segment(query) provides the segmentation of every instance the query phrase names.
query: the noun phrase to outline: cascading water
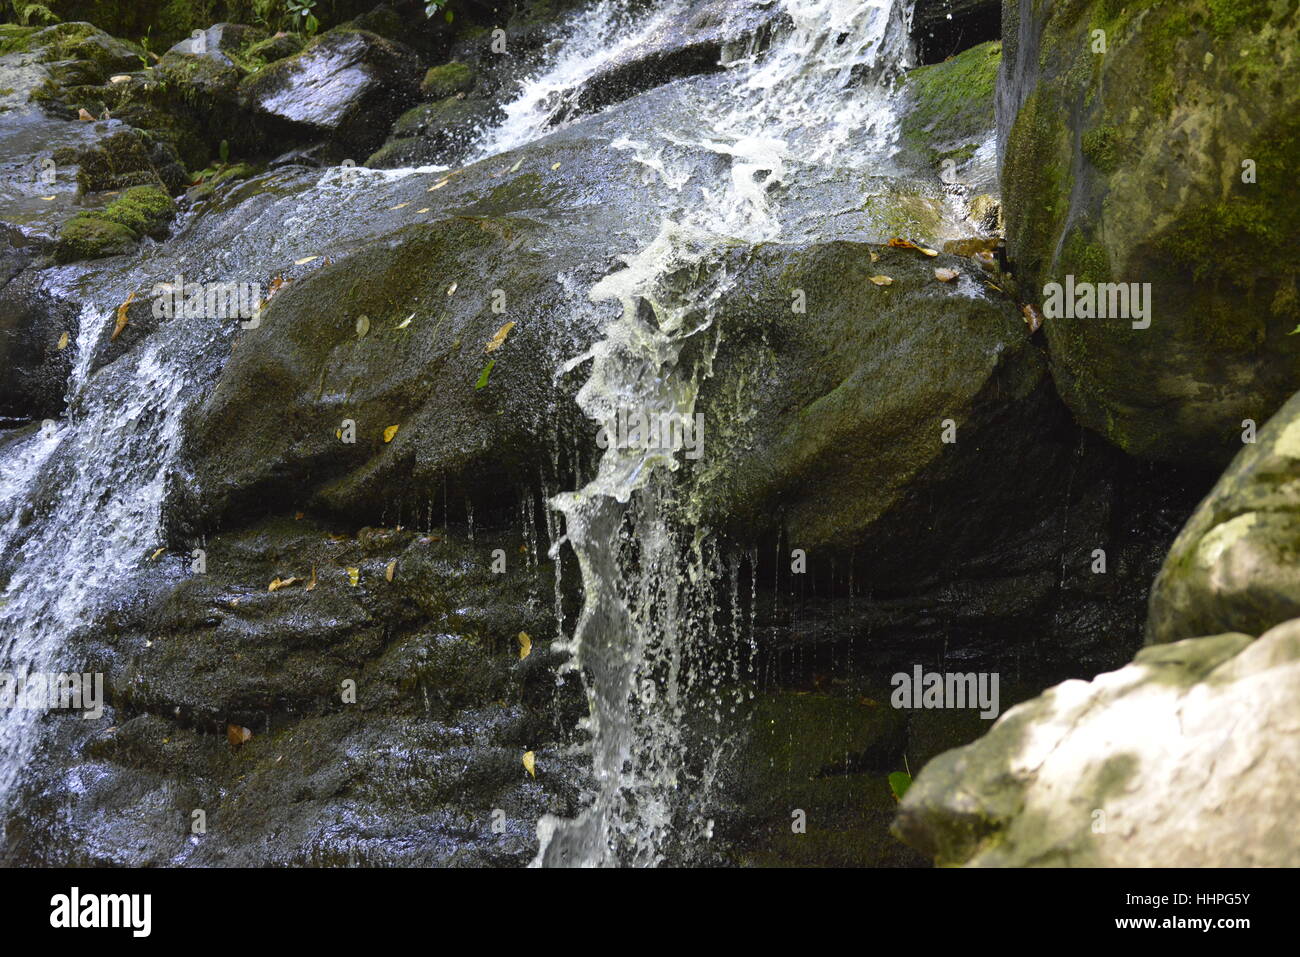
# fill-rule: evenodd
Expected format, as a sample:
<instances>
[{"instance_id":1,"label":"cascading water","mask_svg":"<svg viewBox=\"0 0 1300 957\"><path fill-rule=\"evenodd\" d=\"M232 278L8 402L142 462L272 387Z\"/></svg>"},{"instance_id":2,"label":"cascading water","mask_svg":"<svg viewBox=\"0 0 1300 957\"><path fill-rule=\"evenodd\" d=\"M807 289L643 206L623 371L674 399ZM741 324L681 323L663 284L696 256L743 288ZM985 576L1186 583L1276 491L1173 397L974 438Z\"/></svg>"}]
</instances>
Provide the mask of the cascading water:
<instances>
[{"instance_id":1,"label":"cascading water","mask_svg":"<svg viewBox=\"0 0 1300 957\"><path fill-rule=\"evenodd\" d=\"M622 313L595 347L568 366L591 362L591 375L577 396L582 409L611 436L620 414L644 415L649 422L691 420L698 388L718 344L710 326L714 309L730 288L722 253L731 246L778 240L783 236L782 193L830 165L857 167L882 157L894 129L890 86L908 62L911 4L892 0L786 0L791 25L765 53L732 63L728 87L696 124L697 135L683 135L681 129L645 130L610 147L635 150L638 159L676 191L691 177L684 160L702 152L728 157L727 168L700 190L708 202L668 209L655 239L589 292L592 299L621 302ZM703 534L689 524L689 491L672 476L682 463L674 450L643 441L610 442L590 483L551 502L565 517L565 539L578 556L586 602L567 648L587 687L595 789L590 805L573 821L548 817L539 822L539 865L655 864L664 859L670 840L680 844L709 834L708 819L680 824L685 790L699 798L699 780L687 781L682 745L691 679L681 672L692 642L707 633L711 564L704 560ZM682 359L692 342L703 342L689 362Z\"/></svg>"}]
</instances>

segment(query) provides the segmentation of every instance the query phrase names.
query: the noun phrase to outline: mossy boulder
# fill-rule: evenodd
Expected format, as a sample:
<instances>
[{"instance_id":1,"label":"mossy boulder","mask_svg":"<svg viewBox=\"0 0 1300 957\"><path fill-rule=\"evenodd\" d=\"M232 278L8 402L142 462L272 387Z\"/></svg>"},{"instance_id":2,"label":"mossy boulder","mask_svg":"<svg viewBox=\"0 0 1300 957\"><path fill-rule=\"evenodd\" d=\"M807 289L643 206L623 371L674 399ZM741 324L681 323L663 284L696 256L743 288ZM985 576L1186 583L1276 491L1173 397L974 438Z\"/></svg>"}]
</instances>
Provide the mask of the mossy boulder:
<instances>
[{"instance_id":1,"label":"mossy boulder","mask_svg":"<svg viewBox=\"0 0 1300 957\"><path fill-rule=\"evenodd\" d=\"M1009 251L1022 296L1041 301L1046 283L1150 283L1149 326L1136 314L1115 318L1047 318L1046 330L1057 387L1080 421L1134 455L1152 459L1226 463L1235 450L1242 419L1266 420L1300 385L1300 338L1289 335L1300 323L1293 250L1300 241L1300 207L1294 201L1293 159L1300 150L1300 65L1290 54L1300 43L1292 0L1154 2L1085 0L1047 5L1026 0L1005 0L1003 62L998 95L999 142Z\"/></svg>"},{"instance_id":2,"label":"mossy boulder","mask_svg":"<svg viewBox=\"0 0 1300 957\"><path fill-rule=\"evenodd\" d=\"M366 160L366 165L376 169L435 164L450 165L462 160L474 142L476 133L500 112L490 101L456 95L439 101L414 107L401 115L394 124L388 140Z\"/></svg>"},{"instance_id":3,"label":"mossy boulder","mask_svg":"<svg viewBox=\"0 0 1300 957\"><path fill-rule=\"evenodd\" d=\"M429 68L420 84L420 92L431 100L441 100L459 93L469 92L474 82L474 71L470 65L461 61L453 61Z\"/></svg>"},{"instance_id":4,"label":"mossy boulder","mask_svg":"<svg viewBox=\"0 0 1300 957\"><path fill-rule=\"evenodd\" d=\"M129 252L138 240L146 236L162 237L175 210L174 204L165 190L150 186L137 186L129 189L105 207L80 213L63 225L55 250L55 256L61 262L98 258Z\"/></svg>"},{"instance_id":5,"label":"mossy boulder","mask_svg":"<svg viewBox=\"0 0 1300 957\"><path fill-rule=\"evenodd\" d=\"M1294 826L1295 795L1300 786L1300 736L1290 733L1300 692L1300 621L1290 621L1256 639L1232 632L1143 649L1131 664L1087 682L1071 679L1006 712L980 741L939 755L922 769L900 805L894 833L941 865L1004 867L1158 867L1293 866L1300 858L1300 834Z\"/></svg>"},{"instance_id":6,"label":"mossy boulder","mask_svg":"<svg viewBox=\"0 0 1300 957\"><path fill-rule=\"evenodd\" d=\"M419 98L420 65L416 53L403 45L365 31L337 29L319 37L298 54L273 62L241 82L240 99L254 116L284 125L301 136L326 137L339 156L361 158L379 146L394 119Z\"/></svg>"},{"instance_id":7,"label":"mossy boulder","mask_svg":"<svg viewBox=\"0 0 1300 957\"><path fill-rule=\"evenodd\" d=\"M913 69L904 76L903 87L906 99L901 111L900 144L910 160L944 176L946 167L954 182L976 180L977 189L985 191L996 185L991 148L995 130L994 97L1001 54L1001 42L991 41L973 47L946 61ZM977 153L987 145L987 163L978 171L971 166Z\"/></svg>"},{"instance_id":8,"label":"mossy boulder","mask_svg":"<svg viewBox=\"0 0 1300 957\"><path fill-rule=\"evenodd\" d=\"M1226 472L1187 523L1173 545L1152 588L1147 633L1150 643L1172 642L1201 634L1231 631L1257 635L1278 624L1300 616L1300 397L1298 393L1242 448Z\"/></svg>"}]
</instances>

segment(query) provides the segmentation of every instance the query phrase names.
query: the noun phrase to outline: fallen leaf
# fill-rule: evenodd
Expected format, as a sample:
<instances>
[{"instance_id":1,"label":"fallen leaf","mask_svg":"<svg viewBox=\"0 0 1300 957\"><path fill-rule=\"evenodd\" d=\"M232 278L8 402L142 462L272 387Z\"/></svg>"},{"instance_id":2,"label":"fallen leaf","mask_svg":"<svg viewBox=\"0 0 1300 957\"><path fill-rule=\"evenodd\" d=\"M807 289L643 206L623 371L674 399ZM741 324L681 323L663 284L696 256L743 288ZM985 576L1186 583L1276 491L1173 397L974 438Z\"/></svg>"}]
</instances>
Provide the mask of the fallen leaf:
<instances>
[{"instance_id":1,"label":"fallen leaf","mask_svg":"<svg viewBox=\"0 0 1300 957\"><path fill-rule=\"evenodd\" d=\"M396 326L396 329L403 329L409 326L415 315L415 313L413 313L407 317L401 323Z\"/></svg>"},{"instance_id":2,"label":"fallen leaf","mask_svg":"<svg viewBox=\"0 0 1300 957\"><path fill-rule=\"evenodd\" d=\"M294 517L295 521L300 520L304 517L304 513L301 511L296 512Z\"/></svg>"},{"instance_id":3,"label":"fallen leaf","mask_svg":"<svg viewBox=\"0 0 1300 957\"><path fill-rule=\"evenodd\" d=\"M951 282L958 278L959 274L957 270L946 268L936 268L934 271L935 278L939 281L944 282Z\"/></svg>"},{"instance_id":4,"label":"fallen leaf","mask_svg":"<svg viewBox=\"0 0 1300 957\"><path fill-rule=\"evenodd\" d=\"M229 744L234 747L238 747L249 740L253 735L250 729L244 727L232 724L228 724L227 733Z\"/></svg>"},{"instance_id":5,"label":"fallen leaf","mask_svg":"<svg viewBox=\"0 0 1300 957\"><path fill-rule=\"evenodd\" d=\"M397 563L396 558L388 563L385 569L385 580L392 583L394 576Z\"/></svg>"},{"instance_id":6,"label":"fallen leaf","mask_svg":"<svg viewBox=\"0 0 1300 957\"><path fill-rule=\"evenodd\" d=\"M135 293L131 292L128 296L127 300L117 309L117 316L115 326L110 337L110 341L115 340L126 326L128 321L127 311L129 306L133 301L135 297Z\"/></svg>"},{"instance_id":7,"label":"fallen leaf","mask_svg":"<svg viewBox=\"0 0 1300 957\"><path fill-rule=\"evenodd\" d=\"M525 769L531 777L535 778L535 753L531 750L524 753L522 761Z\"/></svg>"},{"instance_id":8,"label":"fallen leaf","mask_svg":"<svg viewBox=\"0 0 1300 957\"><path fill-rule=\"evenodd\" d=\"M562 164L559 162L555 162L551 167L552 171L558 170Z\"/></svg>"},{"instance_id":9,"label":"fallen leaf","mask_svg":"<svg viewBox=\"0 0 1300 957\"><path fill-rule=\"evenodd\" d=\"M405 207L411 204L408 202L403 202L391 207L391 210L397 210Z\"/></svg>"},{"instance_id":10,"label":"fallen leaf","mask_svg":"<svg viewBox=\"0 0 1300 957\"><path fill-rule=\"evenodd\" d=\"M152 553L149 560L154 562L159 557L166 551L165 547L160 547Z\"/></svg>"},{"instance_id":11,"label":"fallen leaf","mask_svg":"<svg viewBox=\"0 0 1300 957\"><path fill-rule=\"evenodd\" d=\"M429 207L425 207L416 211L420 214L430 212L431 208Z\"/></svg>"},{"instance_id":12,"label":"fallen leaf","mask_svg":"<svg viewBox=\"0 0 1300 957\"><path fill-rule=\"evenodd\" d=\"M428 189L427 192L431 192L440 189L444 187L448 184L449 180L448 178L444 178L444 179L435 184Z\"/></svg>"},{"instance_id":13,"label":"fallen leaf","mask_svg":"<svg viewBox=\"0 0 1300 957\"><path fill-rule=\"evenodd\" d=\"M287 587L300 581L298 577L290 577L286 579L281 579L277 576L268 586L268 592L274 592L282 588Z\"/></svg>"},{"instance_id":14,"label":"fallen leaf","mask_svg":"<svg viewBox=\"0 0 1300 957\"><path fill-rule=\"evenodd\" d=\"M313 564L311 571L310 579L309 580L305 587L305 591L311 591L316 587L317 583L316 567Z\"/></svg>"},{"instance_id":15,"label":"fallen leaf","mask_svg":"<svg viewBox=\"0 0 1300 957\"><path fill-rule=\"evenodd\" d=\"M991 272L996 272L997 268L996 258L991 251L983 250L975 253L972 257L984 270Z\"/></svg>"},{"instance_id":16,"label":"fallen leaf","mask_svg":"<svg viewBox=\"0 0 1300 957\"><path fill-rule=\"evenodd\" d=\"M458 282L453 282L449 287L446 294L450 297L454 294L458 286Z\"/></svg>"},{"instance_id":17,"label":"fallen leaf","mask_svg":"<svg viewBox=\"0 0 1300 957\"><path fill-rule=\"evenodd\" d=\"M509 170L510 173L514 173L519 170L523 162L522 156Z\"/></svg>"},{"instance_id":18,"label":"fallen leaf","mask_svg":"<svg viewBox=\"0 0 1300 957\"><path fill-rule=\"evenodd\" d=\"M508 335L516 323L512 321L502 326L489 341L484 349L485 353L492 353L503 345Z\"/></svg>"},{"instance_id":19,"label":"fallen leaf","mask_svg":"<svg viewBox=\"0 0 1300 957\"><path fill-rule=\"evenodd\" d=\"M83 108L80 108L78 114L78 119L82 121L92 121L96 118Z\"/></svg>"},{"instance_id":20,"label":"fallen leaf","mask_svg":"<svg viewBox=\"0 0 1300 957\"><path fill-rule=\"evenodd\" d=\"M370 321L367 316L363 315L357 319L355 327L358 338L364 338L368 333L370 326Z\"/></svg>"},{"instance_id":21,"label":"fallen leaf","mask_svg":"<svg viewBox=\"0 0 1300 957\"><path fill-rule=\"evenodd\" d=\"M51 195L40 198L44 201L52 201L56 199L58 195Z\"/></svg>"},{"instance_id":22,"label":"fallen leaf","mask_svg":"<svg viewBox=\"0 0 1300 957\"><path fill-rule=\"evenodd\" d=\"M1031 334L1037 331L1042 325L1043 321L1043 317L1037 308L1029 304L1021 305L1021 310Z\"/></svg>"},{"instance_id":23,"label":"fallen leaf","mask_svg":"<svg viewBox=\"0 0 1300 957\"><path fill-rule=\"evenodd\" d=\"M57 345L57 349L61 351L67 347L69 343L69 333L64 330L59 339Z\"/></svg>"},{"instance_id":24,"label":"fallen leaf","mask_svg":"<svg viewBox=\"0 0 1300 957\"><path fill-rule=\"evenodd\" d=\"M929 257L933 258L938 256L938 251L929 248L923 247L918 247L919 251Z\"/></svg>"},{"instance_id":25,"label":"fallen leaf","mask_svg":"<svg viewBox=\"0 0 1300 957\"><path fill-rule=\"evenodd\" d=\"M891 791L896 801L901 801L910 787L912 782L911 775L904 772L893 772L888 775L888 780Z\"/></svg>"},{"instance_id":26,"label":"fallen leaf","mask_svg":"<svg viewBox=\"0 0 1300 957\"><path fill-rule=\"evenodd\" d=\"M869 281L878 286L887 286L893 284L893 279L890 277L882 275L869 277Z\"/></svg>"},{"instance_id":27,"label":"fallen leaf","mask_svg":"<svg viewBox=\"0 0 1300 957\"><path fill-rule=\"evenodd\" d=\"M390 443L399 430L400 425L393 425L386 428L383 433L383 440L386 444Z\"/></svg>"},{"instance_id":28,"label":"fallen leaf","mask_svg":"<svg viewBox=\"0 0 1300 957\"><path fill-rule=\"evenodd\" d=\"M483 389L488 383L490 374L495 364L495 359L491 359L483 369L475 385L475 389Z\"/></svg>"},{"instance_id":29,"label":"fallen leaf","mask_svg":"<svg viewBox=\"0 0 1300 957\"><path fill-rule=\"evenodd\" d=\"M518 635L519 651L519 659L522 660L528 657L531 652L532 644L530 636L525 632L521 631Z\"/></svg>"},{"instance_id":30,"label":"fallen leaf","mask_svg":"<svg viewBox=\"0 0 1300 957\"><path fill-rule=\"evenodd\" d=\"M316 255L305 257L295 260L293 264L299 266L304 265L320 257Z\"/></svg>"},{"instance_id":31,"label":"fallen leaf","mask_svg":"<svg viewBox=\"0 0 1300 957\"><path fill-rule=\"evenodd\" d=\"M349 567L346 569L351 587L356 587L359 583L359 568L353 567Z\"/></svg>"},{"instance_id":32,"label":"fallen leaf","mask_svg":"<svg viewBox=\"0 0 1300 957\"><path fill-rule=\"evenodd\" d=\"M916 244L904 239L897 237L893 237L888 240L887 244L889 247L911 249L916 249L920 248Z\"/></svg>"}]
</instances>

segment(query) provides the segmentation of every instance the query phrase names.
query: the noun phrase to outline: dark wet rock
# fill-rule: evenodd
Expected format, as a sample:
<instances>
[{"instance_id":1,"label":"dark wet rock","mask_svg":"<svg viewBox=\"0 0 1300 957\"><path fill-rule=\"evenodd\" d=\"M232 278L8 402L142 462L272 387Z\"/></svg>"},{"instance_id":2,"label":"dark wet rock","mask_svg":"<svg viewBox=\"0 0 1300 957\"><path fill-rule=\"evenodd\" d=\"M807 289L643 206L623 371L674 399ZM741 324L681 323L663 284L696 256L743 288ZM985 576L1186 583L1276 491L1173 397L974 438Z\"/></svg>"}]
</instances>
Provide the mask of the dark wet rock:
<instances>
[{"instance_id":1,"label":"dark wet rock","mask_svg":"<svg viewBox=\"0 0 1300 957\"><path fill-rule=\"evenodd\" d=\"M264 31L244 25L223 22L212 25L205 30L195 31L198 35L189 37L170 48L166 53L175 56L196 56L209 58L225 65L234 65L233 57L241 53L244 49L269 39Z\"/></svg>"},{"instance_id":2,"label":"dark wet rock","mask_svg":"<svg viewBox=\"0 0 1300 957\"><path fill-rule=\"evenodd\" d=\"M1152 587L1147 634L1152 643L1170 642L1205 634L1230 631L1256 635L1300 615L1300 578L1295 559L1300 547L1300 397L1295 395L1259 432L1254 443L1244 445L1233 462L1181 531Z\"/></svg>"},{"instance_id":3,"label":"dark wet rock","mask_svg":"<svg viewBox=\"0 0 1300 957\"><path fill-rule=\"evenodd\" d=\"M1289 335L1300 322L1293 264L1280 251L1297 247L1300 218L1289 171L1300 144L1300 79L1284 53L1296 47L1296 19L1284 5L1195 2L1157 6L1096 2L1044 5L1024 0L1005 0L1003 61L998 94L999 137L1009 253L1023 297L1042 300L1046 283L1150 283L1149 328L1133 328L1138 318L1047 318L1045 326L1057 387L1079 421L1133 454L1148 458L1225 464L1236 451L1242 419L1266 420L1300 385L1300 338ZM1096 29L1105 33L1106 53L1095 53Z\"/></svg>"},{"instance_id":4,"label":"dark wet rock","mask_svg":"<svg viewBox=\"0 0 1300 957\"><path fill-rule=\"evenodd\" d=\"M361 30L335 30L321 36L300 54L274 62L241 83L240 94L254 115L283 121L307 135L326 136L343 156L355 156L358 160L379 145L393 120L417 99L421 68L414 52L400 44Z\"/></svg>"},{"instance_id":5,"label":"dark wet rock","mask_svg":"<svg viewBox=\"0 0 1300 957\"><path fill-rule=\"evenodd\" d=\"M940 63L975 45L1001 38L1001 0L918 0L913 9L912 36L921 62L927 64Z\"/></svg>"},{"instance_id":6,"label":"dark wet rock","mask_svg":"<svg viewBox=\"0 0 1300 957\"><path fill-rule=\"evenodd\" d=\"M5 282L0 288L0 369L0 416L22 419L56 418L62 413L66 380L76 351L74 341L78 331L78 311L73 303L57 299L43 289L37 270L27 270L14 277L0 276ZM6 270L13 269L26 258L23 250L11 248L0 262L6 263ZM59 343L65 333L70 341L60 350Z\"/></svg>"},{"instance_id":7,"label":"dark wet rock","mask_svg":"<svg viewBox=\"0 0 1300 957\"><path fill-rule=\"evenodd\" d=\"M899 837L943 865L1131 867L1294 866L1300 858L1294 819L1300 760L1300 740L1294 733L1294 703L1300 692L1300 622L1290 621L1255 639L1238 633L1196 638L1144 649L1130 665L1088 681L1068 681L1007 712L981 740L932 760L920 773L901 804L895 829Z\"/></svg>"},{"instance_id":8,"label":"dark wet rock","mask_svg":"<svg viewBox=\"0 0 1300 957\"><path fill-rule=\"evenodd\" d=\"M205 570L195 572L193 555L162 556L139 599L79 641L88 669L106 673L111 706L101 721L50 717L48 739L24 778L23 813L6 821L9 863L156 865L522 865L536 853L535 821L544 813L573 814L583 771L559 744L580 699L572 682L557 695L553 654L553 573L535 554L522 555L519 535L477 535L474 544L447 530L362 529L355 535L333 532L307 519L282 518L204 542ZM510 553L506 575L491 572L494 547ZM519 659L518 631L528 631L536 643L528 659ZM536 753L536 778L523 769L522 755ZM193 834L194 810L204 811L206 832ZM70 801L65 781L84 781ZM299 579L270 592L271 580Z\"/></svg>"},{"instance_id":9,"label":"dark wet rock","mask_svg":"<svg viewBox=\"0 0 1300 957\"><path fill-rule=\"evenodd\" d=\"M78 166L77 179L80 192L85 193L119 191L136 186L164 186L161 170L154 160L159 158L174 161L174 156L160 155L151 148L151 144L135 130L122 129L104 138L92 148L80 154L77 159ZM166 169L172 164L165 162L162 169Z\"/></svg>"},{"instance_id":10,"label":"dark wet rock","mask_svg":"<svg viewBox=\"0 0 1300 957\"><path fill-rule=\"evenodd\" d=\"M474 144L478 134L485 125L500 116L498 108L488 101L456 95L433 103L415 107L403 114L394 125L386 143L366 160L366 165L375 168L392 168L438 164L447 165L463 159Z\"/></svg>"}]
</instances>

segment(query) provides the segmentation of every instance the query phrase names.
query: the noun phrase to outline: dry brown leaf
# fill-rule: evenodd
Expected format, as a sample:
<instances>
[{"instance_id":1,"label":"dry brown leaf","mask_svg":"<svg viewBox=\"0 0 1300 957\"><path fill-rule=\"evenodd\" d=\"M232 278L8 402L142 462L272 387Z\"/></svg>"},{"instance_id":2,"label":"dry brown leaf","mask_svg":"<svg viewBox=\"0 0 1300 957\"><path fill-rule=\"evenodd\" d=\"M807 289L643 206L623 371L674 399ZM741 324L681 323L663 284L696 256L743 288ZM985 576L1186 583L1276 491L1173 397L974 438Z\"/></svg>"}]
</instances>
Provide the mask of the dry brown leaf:
<instances>
[{"instance_id":1,"label":"dry brown leaf","mask_svg":"<svg viewBox=\"0 0 1300 957\"><path fill-rule=\"evenodd\" d=\"M531 652L532 644L530 636L525 632L521 631L518 635L519 651L519 659L522 660L528 657Z\"/></svg>"},{"instance_id":2,"label":"dry brown leaf","mask_svg":"<svg viewBox=\"0 0 1300 957\"><path fill-rule=\"evenodd\" d=\"M396 558L388 563L385 569L385 580L392 583L394 576L397 563Z\"/></svg>"},{"instance_id":3,"label":"dry brown leaf","mask_svg":"<svg viewBox=\"0 0 1300 957\"><path fill-rule=\"evenodd\" d=\"M887 286L893 284L893 279L890 277L882 275L869 277L869 281L878 286Z\"/></svg>"},{"instance_id":4,"label":"dry brown leaf","mask_svg":"<svg viewBox=\"0 0 1300 957\"><path fill-rule=\"evenodd\" d=\"M531 777L535 778L535 753L531 750L525 752L522 759L524 767Z\"/></svg>"},{"instance_id":5,"label":"dry brown leaf","mask_svg":"<svg viewBox=\"0 0 1300 957\"><path fill-rule=\"evenodd\" d=\"M951 282L957 279L960 273L956 270L947 268L936 268L934 271L935 278L939 281L944 282Z\"/></svg>"},{"instance_id":6,"label":"dry brown leaf","mask_svg":"<svg viewBox=\"0 0 1300 957\"><path fill-rule=\"evenodd\" d=\"M94 121L95 117L83 108L80 108L78 112L78 119L82 121Z\"/></svg>"},{"instance_id":7,"label":"dry brown leaf","mask_svg":"<svg viewBox=\"0 0 1300 957\"><path fill-rule=\"evenodd\" d=\"M887 245L891 247L898 248L915 249L919 248L916 244L904 239L897 237L893 237L888 240Z\"/></svg>"},{"instance_id":8,"label":"dry brown leaf","mask_svg":"<svg viewBox=\"0 0 1300 957\"><path fill-rule=\"evenodd\" d=\"M228 724L227 731L228 741L231 746L238 747L252 738L253 734L248 728L232 724Z\"/></svg>"},{"instance_id":9,"label":"dry brown leaf","mask_svg":"<svg viewBox=\"0 0 1300 957\"><path fill-rule=\"evenodd\" d=\"M1037 308L1029 304L1021 305L1021 310L1031 334L1037 331L1043 324L1043 317Z\"/></svg>"},{"instance_id":10,"label":"dry brown leaf","mask_svg":"<svg viewBox=\"0 0 1300 957\"><path fill-rule=\"evenodd\" d=\"M300 581L298 577L290 577L285 579L281 579L277 576L268 586L268 592L274 592L282 588L287 587Z\"/></svg>"},{"instance_id":11,"label":"dry brown leaf","mask_svg":"<svg viewBox=\"0 0 1300 957\"><path fill-rule=\"evenodd\" d=\"M516 324L513 320L502 326L489 341L484 349L485 353L490 353L495 351L503 345L510 332Z\"/></svg>"},{"instance_id":12,"label":"dry brown leaf","mask_svg":"<svg viewBox=\"0 0 1300 957\"><path fill-rule=\"evenodd\" d=\"M317 584L317 579L316 568L313 564L310 577L305 587L305 591L309 592L315 588Z\"/></svg>"},{"instance_id":13,"label":"dry brown leaf","mask_svg":"<svg viewBox=\"0 0 1300 957\"><path fill-rule=\"evenodd\" d=\"M401 425L393 425L384 429L383 438L384 443L390 443L397 433Z\"/></svg>"},{"instance_id":14,"label":"dry brown leaf","mask_svg":"<svg viewBox=\"0 0 1300 957\"><path fill-rule=\"evenodd\" d=\"M129 294L124 303L118 307L115 326L111 334L110 341L115 340L127 325L128 321L127 309L136 297L134 291Z\"/></svg>"}]
</instances>

